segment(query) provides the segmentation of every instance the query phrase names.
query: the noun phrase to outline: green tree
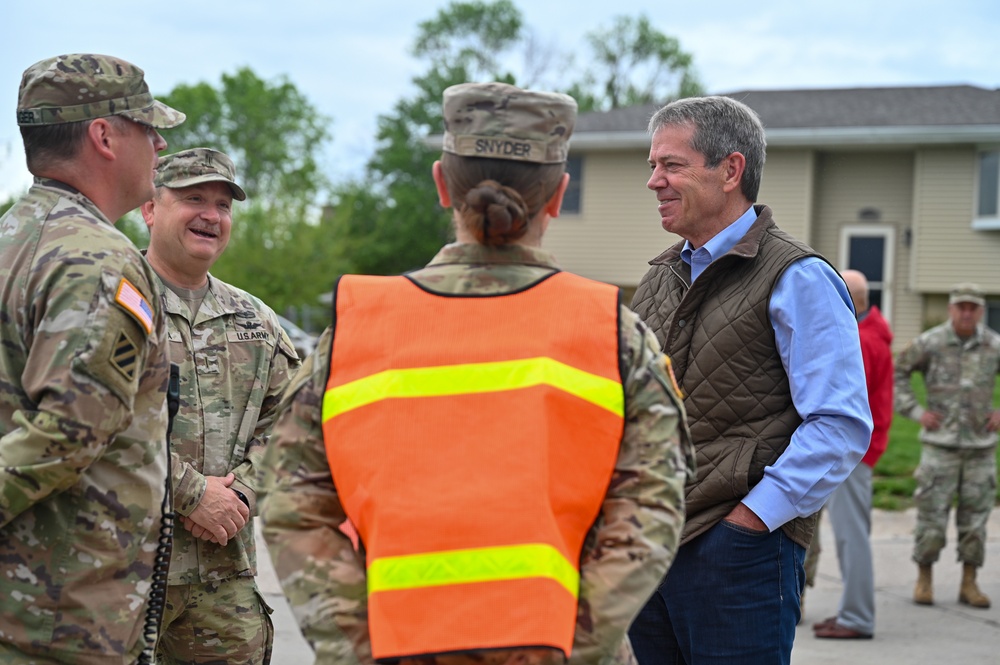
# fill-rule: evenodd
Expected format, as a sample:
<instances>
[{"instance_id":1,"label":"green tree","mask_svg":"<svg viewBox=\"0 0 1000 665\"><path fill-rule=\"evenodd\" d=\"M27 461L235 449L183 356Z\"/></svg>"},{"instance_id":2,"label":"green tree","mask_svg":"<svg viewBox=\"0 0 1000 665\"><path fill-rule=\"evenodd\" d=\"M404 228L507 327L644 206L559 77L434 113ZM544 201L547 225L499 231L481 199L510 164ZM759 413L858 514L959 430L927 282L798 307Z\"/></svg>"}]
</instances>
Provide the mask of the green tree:
<instances>
[{"instance_id":1,"label":"green tree","mask_svg":"<svg viewBox=\"0 0 1000 665\"><path fill-rule=\"evenodd\" d=\"M678 40L657 30L643 14L638 17L619 16L614 19L610 28L601 28L587 34L586 39L593 53L593 60L580 81L571 86L568 92L576 98L582 110L606 110L649 103L663 103L672 99L702 94L703 90L694 72L692 56L682 50Z\"/></svg>"},{"instance_id":2,"label":"green tree","mask_svg":"<svg viewBox=\"0 0 1000 665\"><path fill-rule=\"evenodd\" d=\"M314 204L316 197L328 184L319 167L319 156L331 137L329 130L330 119L320 114L304 94L284 76L272 81L263 80L246 66L231 74L223 74L218 88L203 82L192 85L180 84L163 98L164 103L184 111L188 117L180 126L162 132L169 144L168 153L199 146L210 147L226 152L238 166L240 182L252 202L304 211Z\"/></svg>"},{"instance_id":3,"label":"green tree","mask_svg":"<svg viewBox=\"0 0 1000 665\"><path fill-rule=\"evenodd\" d=\"M417 94L396 103L393 112L379 118L375 153L368 163L364 181L347 183L336 189L337 204L332 223L337 240L351 271L374 274L391 274L423 266L450 236L450 216L439 206L431 172L432 163L441 153L426 146L426 136L442 133L441 99L444 90L451 85L473 80L515 81L513 75L502 68L503 57L521 40L523 22L519 10L508 0L493 2L453 2L430 19L419 24L412 54L429 61L429 72L412 80Z\"/></svg>"}]
</instances>

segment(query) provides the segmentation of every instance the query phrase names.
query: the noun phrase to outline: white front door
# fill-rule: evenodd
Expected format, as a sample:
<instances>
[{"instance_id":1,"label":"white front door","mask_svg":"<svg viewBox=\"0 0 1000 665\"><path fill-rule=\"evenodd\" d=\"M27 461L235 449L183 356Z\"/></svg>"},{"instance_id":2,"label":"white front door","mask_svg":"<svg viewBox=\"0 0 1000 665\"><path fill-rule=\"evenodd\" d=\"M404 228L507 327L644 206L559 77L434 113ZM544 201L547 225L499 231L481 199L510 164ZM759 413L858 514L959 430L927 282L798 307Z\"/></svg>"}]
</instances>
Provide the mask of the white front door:
<instances>
[{"instance_id":1,"label":"white front door","mask_svg":"<svg viewBox=\"0 0 1000 665\"><path fill-rule=\"evenodd\" d=\"M844 226L841 231L840 269L854 269L863 273L869 281L869 305L877 305L888 321L892 321L892 301L895 234L895 227L888 225L866 224Z\"/></svg>"}]
</instances>

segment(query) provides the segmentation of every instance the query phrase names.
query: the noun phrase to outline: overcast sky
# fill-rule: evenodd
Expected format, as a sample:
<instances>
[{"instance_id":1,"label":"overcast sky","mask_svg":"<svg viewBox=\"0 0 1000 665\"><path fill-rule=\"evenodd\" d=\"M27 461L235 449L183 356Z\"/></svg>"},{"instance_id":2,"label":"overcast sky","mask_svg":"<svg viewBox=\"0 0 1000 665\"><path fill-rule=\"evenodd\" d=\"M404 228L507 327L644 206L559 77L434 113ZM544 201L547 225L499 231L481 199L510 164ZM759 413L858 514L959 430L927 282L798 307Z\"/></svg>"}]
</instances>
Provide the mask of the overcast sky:
<instances>
[{"instance_id":1,"label":"overcast sky","mask_svg":"<svg viewBox=\"0 0 1000 665\"><path fill-rule=\"evenodd\" d=\"M408 54L419 23L449 4L446 0L415 2L399 0L301 0L224 2L176 0L161 5L113 0L96 3L62 0L33 3L8 0L0 11L5 34L0 46L0 198L21 191L30 184L15 118L16 94L23 70L38 60L62 53L93 52L119 56L143 68L153 94L164 94L180 83L219 83L221 75L246 65L265 80L286 74L320 112L332 118L333 143L325 158L326 173L334 180L359 172L373 148L377 115L390 112L396 100L413 95L411 79L426 68ZM693 55L696 71L709 93L761 89L958 84L1000 88L1000 3L995 0L953 0L947 3L918 0L841 0L819 3L800 0L685 2L642 0L515 0L531 32L562 50L586 54L583 36L594 29L608 27L615 16L646 14L660 31L678 38L683 49Z\"/></svg>"}]
</instances>

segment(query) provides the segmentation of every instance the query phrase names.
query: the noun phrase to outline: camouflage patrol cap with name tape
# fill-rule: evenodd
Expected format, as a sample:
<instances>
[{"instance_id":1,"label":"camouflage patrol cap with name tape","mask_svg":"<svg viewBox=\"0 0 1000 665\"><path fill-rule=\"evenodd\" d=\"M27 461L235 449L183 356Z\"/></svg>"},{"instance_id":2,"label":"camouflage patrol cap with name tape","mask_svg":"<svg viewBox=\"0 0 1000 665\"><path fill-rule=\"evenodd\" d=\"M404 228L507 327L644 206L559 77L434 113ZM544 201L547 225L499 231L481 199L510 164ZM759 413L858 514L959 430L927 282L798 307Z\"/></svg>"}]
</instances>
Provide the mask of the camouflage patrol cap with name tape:
<instances>
[{"instance_id":1,"label":"camouflage patrol cap with name tape","mask_svg":"<svg viewBox=\"0 0 1000 665\"><path fill-rule=\"evenodd\" d=\"M241 201L247 199L244 190L235 182L236 172L234 163L225 153L209 148L194 148L159 158L154 184L158 187L164 186L173 189L182 188L208 182L223 182L229 185L235 199Z\"/></svg>"},{"instance_id":2,"label":"camouflage patrol cap with name tape","mask_svg":"<svg viewBox=\"0 0 1000 665\"><path fill-rule=\"evenodd\" d=\"M185 114L167 106L153 98L144 79L143 70L119 58L95 54L67 54L43 60L25 70L18 93L17 124L28 127L69 123L116 115L122 115L139 123L161 129L175 127L185 120Z\"/></svg>"},{"instance_id":3,"label":"camouflage patrol cap with name tape","mask_svg":"<svg viewBox=\"0 0 1000 665\"><path fill-rule=\"evenodd\" d=\"M502 159L547 164L563 163L567 159L569 144L577 113L577 103L572 97L559 93L528 91L507 84L494 82L490 83L466 83L449 87L443 93L443 113L445 128L443 143L444 152L464 156Z\"/></svg>"},{"instance_id":4,"label":"camouflage patrol cap with name tape","mask_svg":"<svg viewBox=\"0 0 1000 665\"><path fill-rule=\"evenodd\" d=\"M954 304L966 302L972 303L979 306L985 306L985 295L983 291L977 284L971 283L959 283L952 287L949 294L949 304Z\"/></svg>"}]
</instances>

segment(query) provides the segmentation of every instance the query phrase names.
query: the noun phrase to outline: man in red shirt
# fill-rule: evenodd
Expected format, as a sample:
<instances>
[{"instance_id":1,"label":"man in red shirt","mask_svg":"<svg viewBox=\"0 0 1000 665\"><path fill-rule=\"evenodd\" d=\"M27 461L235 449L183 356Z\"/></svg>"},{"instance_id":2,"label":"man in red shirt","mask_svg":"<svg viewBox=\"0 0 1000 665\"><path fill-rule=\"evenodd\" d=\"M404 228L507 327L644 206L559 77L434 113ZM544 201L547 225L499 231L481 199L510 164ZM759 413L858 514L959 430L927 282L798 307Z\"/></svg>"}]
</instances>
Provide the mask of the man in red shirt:
<instances>
[{"instance_id":1,"label":"man in red shirt","mask_svg":"<svg viewBox=\"0 0 1000 665\"><path fill-rule=\"evenodd\" d=\"M851 294L857 315L869 402L874 426L869 448L862 461L830 498L824 508L833 527L844 589L837 615L812 625L816 638L849 639L867 639L873 637L875 608L873 567L870 540L873 467L886 449L893 412L893 362L891 348L892 332L877 306L869 306L869 288L865 277L860 271L844 270L842 275Z\"/></svg>"}]
</instances>

